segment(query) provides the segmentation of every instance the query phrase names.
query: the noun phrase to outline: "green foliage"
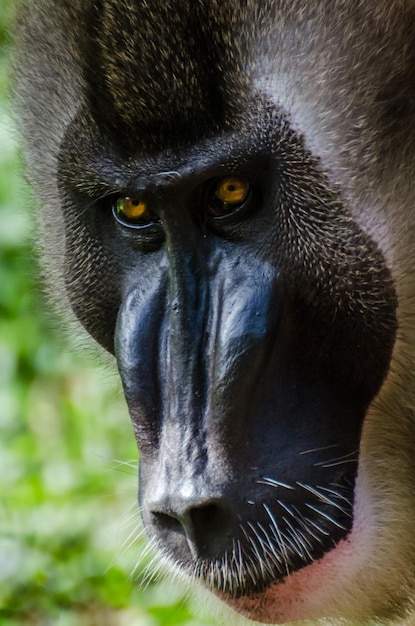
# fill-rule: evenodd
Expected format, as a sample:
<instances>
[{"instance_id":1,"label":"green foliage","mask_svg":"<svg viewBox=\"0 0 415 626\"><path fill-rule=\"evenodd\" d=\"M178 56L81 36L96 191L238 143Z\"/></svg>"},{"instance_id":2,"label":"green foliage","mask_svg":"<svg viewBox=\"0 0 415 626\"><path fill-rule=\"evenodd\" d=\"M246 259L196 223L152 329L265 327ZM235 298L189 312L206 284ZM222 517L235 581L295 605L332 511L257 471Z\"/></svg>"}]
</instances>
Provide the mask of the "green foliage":
<instances>
[{"instance_id":1,"label":"green foliage","mask_svg":"<svg viewBox=\"0 0 415 626\"><path fill-rule=\"evenodd\" d=\"M87 357L78 355L61 338L58 321L44 311L47 307L36 280L38 272L32 252L31 232L32 217L30 196L19 176L19 167L5 95L8 81L8 35L14 3L0 0L0 441L0 625L5 626L29 625L88 626L139 626L208 625L209 620L194 612L180 590L166 583L155 582L149 563L152 557L140 558L146 544L139 536L140 528L136 503L137 452L125 405L115 377L109 370L98 370Z\"/></svg>"}]
</instances>

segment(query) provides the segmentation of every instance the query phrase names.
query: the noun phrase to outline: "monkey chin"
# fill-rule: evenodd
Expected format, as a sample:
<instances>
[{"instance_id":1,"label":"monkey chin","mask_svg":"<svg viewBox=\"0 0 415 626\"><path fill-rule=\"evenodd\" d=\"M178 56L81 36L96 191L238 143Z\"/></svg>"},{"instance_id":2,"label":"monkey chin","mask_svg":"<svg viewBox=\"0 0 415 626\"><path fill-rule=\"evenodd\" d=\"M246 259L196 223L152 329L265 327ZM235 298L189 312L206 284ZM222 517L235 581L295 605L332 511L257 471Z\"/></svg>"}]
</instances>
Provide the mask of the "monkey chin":
<instances>
[{"instance_id":1,"label":"monkey chin","mask_svg":"<svg viewBox=\"0 0 415 626\"><path fill-rule=\"evenodd\" d=\"M263 592L237 598L232 598L223 593L215 592L219 598L235 611L253 621L270 624L284 624L297 621L310 620L314 623L319 619L336 618L336 611L332 601L337 588L343 584L345 578L349 578L350 574L345 576L341 571L355 559L353 544L358 541L353 530L347 538L340 541L338 545L320 559L296 572L289 574L282 580L272 584Z\"/></svg>"}]
</instances>

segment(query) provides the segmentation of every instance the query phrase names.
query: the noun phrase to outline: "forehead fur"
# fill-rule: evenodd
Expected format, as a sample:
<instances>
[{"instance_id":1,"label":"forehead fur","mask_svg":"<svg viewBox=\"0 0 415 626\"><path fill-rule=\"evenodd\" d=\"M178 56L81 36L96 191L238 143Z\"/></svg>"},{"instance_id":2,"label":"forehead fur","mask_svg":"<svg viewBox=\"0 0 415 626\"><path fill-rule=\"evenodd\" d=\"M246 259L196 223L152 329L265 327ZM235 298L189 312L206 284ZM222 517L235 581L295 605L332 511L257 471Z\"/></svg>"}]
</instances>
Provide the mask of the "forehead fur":
<instances>
[{"instance_id":1,"label":"forehead fur","mask_svg":"<svg viewBox=\"0 0 415 626\"><path fill-rule=\"evenodd\" d=\"M145 132L163 129L169 132L174 128L178 134L186 135L189 127L219 128L231 117L243 92L244 74L241 69L246 64L247 48L242 49L244 11L226 0L195 0L191 3L180 0L166 0L162 2L135 2L131 0L103 0L92 5L84 34L85 60L84 73L88 87L89 97L100 118L112 126L117 119L120 127L116 131L131 132L138 128Z\"/></svg>"}]
</instances>

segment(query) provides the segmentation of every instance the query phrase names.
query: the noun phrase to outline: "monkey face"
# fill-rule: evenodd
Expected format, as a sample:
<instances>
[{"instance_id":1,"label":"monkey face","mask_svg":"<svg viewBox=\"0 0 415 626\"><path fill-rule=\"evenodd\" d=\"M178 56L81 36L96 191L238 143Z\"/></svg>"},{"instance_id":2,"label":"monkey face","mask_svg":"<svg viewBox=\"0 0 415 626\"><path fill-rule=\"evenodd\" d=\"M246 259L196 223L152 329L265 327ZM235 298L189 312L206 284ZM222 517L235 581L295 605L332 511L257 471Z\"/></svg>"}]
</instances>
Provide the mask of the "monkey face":
<instances>
[{"instance_id":1,"label":"monkey face","mask_svg":"<svg viewBox=\"0 0 415 626\"><path fill-rule=\"evenodd\" d=\"M74 173L76 137L84 136L84 152L99 163L88 185L99 186L102 175L101 157L95 151L103 142L82 132L83 114L72 123L61 146L59 175L65 200L68 249L86 249L88 239L103 247L102 262L112 264L110 272L116 304L111 308L111 296L97 280L98 266L90 278L83 273L84 254L66 256L66 274L72 306L87 329L107 348L115 351L141 454L140 497L143 519L150 536L191 575L195 572L212 588L238 598L261 590L321 557L350 532L353 518L353 497L362 419L387 370L395 335L395 293L388 270L376 245L349 219L338 196L279 111L259 100L255 112L224 136L200 140L196 147L169 149L149 162L138 158L127 165L113 154L105 188L119 187L121 193L95 192L102 199L90 212L87 227L81 218L89 201L78 184L88 166L84 161ZM79 290L102 290L104 295L92 301L104 314L98 327ZM79 227L84 233L86 243L79 245ZM239 566L224 567L240 556Z\"/></svg>"},{"instance_id":2,"label":"monkey face","mask_svg":"<svg viewBox=\"0 0 415 626\"><path fill-rule=\"evenodd\" d=\"M415 546L411 515L395 512L407 508L413 472L408 367L411 358L409 322L413 292L408 246L414 225L404 208L411 206L409 131L397 118L397 109L412 119L410 76L410 34L401 27L405 10L377 4L377 13L362 3L270 3L200 2L151 8L148 3L119 1L61 4L52 17L46 0L28 12L21 30L20 94L22 123L29 143L29 167L43 202L46 243L51 248L55 273L78 320L103 347L115 354L140 452L140 506L146 531L169 562L251 618L275 624L300 619L383 619L403 616L410 605L411 561ZM359 24L370 19L370 29L361 34ZM404 538L390 541L397 528Z\"/></svg>"}]
</instances>

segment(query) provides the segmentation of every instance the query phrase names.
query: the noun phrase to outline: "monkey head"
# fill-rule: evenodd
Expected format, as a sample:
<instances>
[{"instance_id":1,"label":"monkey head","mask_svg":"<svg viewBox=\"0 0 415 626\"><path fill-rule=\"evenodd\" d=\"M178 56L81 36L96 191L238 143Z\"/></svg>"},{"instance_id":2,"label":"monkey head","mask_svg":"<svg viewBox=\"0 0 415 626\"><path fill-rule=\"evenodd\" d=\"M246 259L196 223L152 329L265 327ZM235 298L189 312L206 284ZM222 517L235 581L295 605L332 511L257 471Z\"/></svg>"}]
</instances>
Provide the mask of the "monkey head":
<instances>
[{"instance_id":1,"label":"monkey head","mask_svg":"<svg viewBox=\"0 0 415 626\"><path fill-rule=\"evenodd\" d=\"M300 620L399 621L411 613L415 585L414 408L413 272L415 87L414 76L415 8L408 2L203 0L156 3L139 0L37 0L20 17L17 93L28 173L40 199L43 246L54 290L94 339L116 357L140 452L139 501L146 532L173 568L200 582L241 614L269 624Z\"/></svg>"}]
</instances>

